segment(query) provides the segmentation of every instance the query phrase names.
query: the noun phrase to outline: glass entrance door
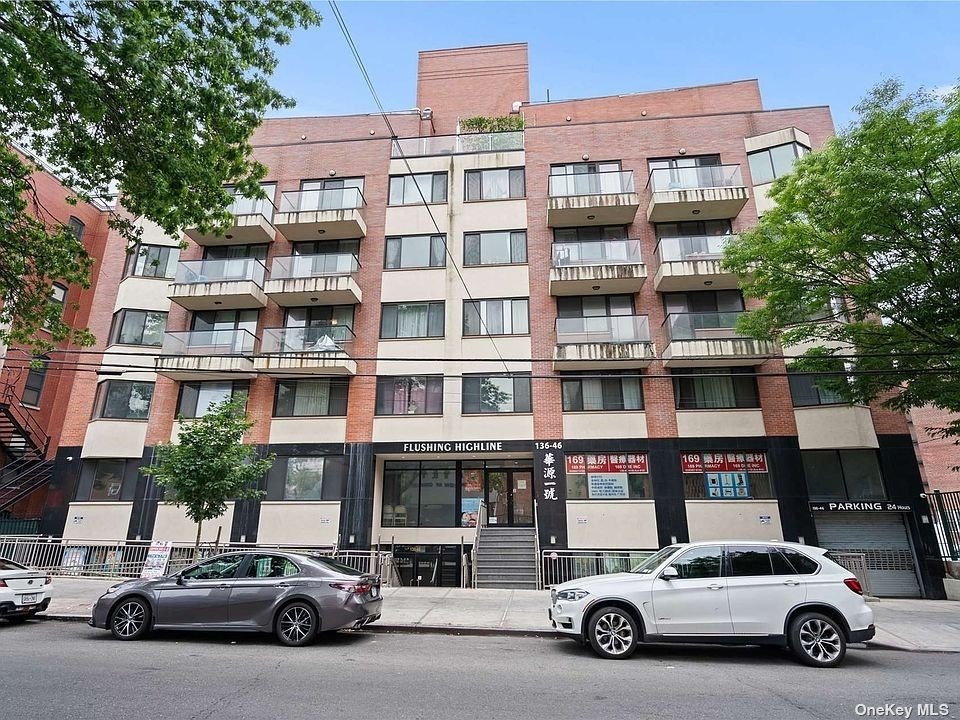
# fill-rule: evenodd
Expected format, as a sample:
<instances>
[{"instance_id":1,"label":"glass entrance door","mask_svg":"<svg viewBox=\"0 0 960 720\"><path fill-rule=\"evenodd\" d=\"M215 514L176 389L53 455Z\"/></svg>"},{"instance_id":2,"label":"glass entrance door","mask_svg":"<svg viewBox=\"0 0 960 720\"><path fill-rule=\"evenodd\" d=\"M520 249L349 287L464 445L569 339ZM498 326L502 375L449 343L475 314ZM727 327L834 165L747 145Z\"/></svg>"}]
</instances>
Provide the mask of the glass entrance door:
<instances>
[{"instance_id":1,"label":"glass entrance door","mask_svg":"<svg viewBox=\"0 0 960 720\"><path fill-rule=\"evenodd\" d=\"M488 525L499 526L533 526L533 493L532 470L486 470L485 484Z\"/></svg>"}]
</instances>

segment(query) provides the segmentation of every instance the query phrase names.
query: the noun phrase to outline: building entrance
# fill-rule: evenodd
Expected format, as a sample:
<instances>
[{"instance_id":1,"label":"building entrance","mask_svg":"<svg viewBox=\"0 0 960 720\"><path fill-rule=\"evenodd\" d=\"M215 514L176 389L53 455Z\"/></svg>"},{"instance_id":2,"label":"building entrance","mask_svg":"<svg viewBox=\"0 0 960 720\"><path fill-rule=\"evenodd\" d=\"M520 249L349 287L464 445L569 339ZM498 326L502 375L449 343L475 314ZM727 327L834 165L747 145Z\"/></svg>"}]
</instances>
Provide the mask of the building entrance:
<instances>
[{"instance_id":1,"label":"building entrance","mask_svg":"<svg viewBox=\"0 0 960 720\"><path fill-rule=\"evenodd\" d=\"M485 501L487 509L487 524L491 526L514 526L521 527L534 525L533 510L533 474L531 469L486 469L485 474Z\"/></svg>"}]
</instances>

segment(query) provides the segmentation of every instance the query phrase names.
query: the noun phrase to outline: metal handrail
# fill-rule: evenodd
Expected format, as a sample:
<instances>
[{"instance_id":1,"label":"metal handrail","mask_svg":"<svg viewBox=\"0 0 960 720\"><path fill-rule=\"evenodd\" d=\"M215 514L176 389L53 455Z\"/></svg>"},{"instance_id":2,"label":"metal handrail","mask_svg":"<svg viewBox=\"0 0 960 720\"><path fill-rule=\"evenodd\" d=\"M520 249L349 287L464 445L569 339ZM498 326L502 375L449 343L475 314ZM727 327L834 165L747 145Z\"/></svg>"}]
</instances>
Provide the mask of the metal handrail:
<instances>
[{"instance_id":1,"label":"metal handrail","mask_svg":"<svg viewBox=\"0 0 960 720\"><path fill-rule=\"evenodd\" d=\"M16 385L12 382L6 382L2 392L2 405L6 407L6 412L11 415L13 420L28 432L32 437L35 433L42 441L41 443L33 442L34 448L39 450L41 456L45 456L49 445L50 438L39 423L34 419L30 413L25 411L21 405L22 399L16 392Z\"/></svg>"},{"instance_id":2,"label":"metal handrail","mask_svg":"<svg viewBox=\"0 0 960 720\"><path fill-rule=\"evenodd\" d=\"M533 501L534 529L536 568L536 588L539 590L543 589L542 580L542 563L539 535L538 514L538 505L536 496L534 496Z\"/></svg>"},{"instance_id":3,"label":"metal handrail","mask_svg":"<svg viewBox=\"0 0 960 720\"><path fill-rule=\"evenodd\" d=\"M475 590L477 583L478 569L477 556L480 535L482 527L486 524L487 516L486 500L481 499L478 507L476 533L474 539L472 551L472 586Z\"/></svg>"}]
</instances>

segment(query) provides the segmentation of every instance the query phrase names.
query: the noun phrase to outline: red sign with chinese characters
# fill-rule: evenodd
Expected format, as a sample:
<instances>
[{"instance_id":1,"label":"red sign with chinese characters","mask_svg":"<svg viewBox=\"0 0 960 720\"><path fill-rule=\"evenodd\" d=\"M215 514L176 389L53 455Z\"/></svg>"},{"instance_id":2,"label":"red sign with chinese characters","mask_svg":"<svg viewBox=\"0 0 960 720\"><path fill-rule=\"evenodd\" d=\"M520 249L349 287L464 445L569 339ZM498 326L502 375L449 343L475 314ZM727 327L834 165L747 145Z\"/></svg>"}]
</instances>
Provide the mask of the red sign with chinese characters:
<instances>
[{"instance_id":1,"label":"red sign with chinese characters","mask_svg":"<svg viewBox=\"0 0 960 720\"><path fill-rule=\"evenodd\" d=\"M700 473L704 471L702 459L700 453L681 453L681 465L683 473Z\"/></svg>"},{"instance_id":2,"label":"red sign with chinese characters","mask_svg":"<svg viewBox=\"0 0 960 720\"><path fill-rule=\"evenodd\" d=\"M768 472L766 457L765 453L746 453L746 462L747 472L753 472L764 473Z\"/></svg>"},{"instance_id":3,"label":"red sign with chinese characters","mask_svg":"<svg viewBox=\"0 0 960 720\"><path fill-rule=\"evenodd\" d=\"M566 455L566 472L569 474L583 474L586 472L585 465L586 460L584 455Z\"/></svg>"},{"instance_id":4,"label":"red sign with chinese characters","mask_svg":"<svg viewBox=\"0 0 960 720\"><path fill-rule=\"evenodd\" d=\"M604 472L645 474L649 472L648 457L647 453L617 454L594 454L581 455L566 455L566 470L568 474L602 473Z\"/></svg>"},{"instance_id":5,"label":"red sign with chinese characters","mask_svg":"<svg viewBox=\"0 0 960 720\"><path fill-rule=\"evenodd\" d=\"M750 472L763 473L768 472L765 453L707 452L703 453L681 453L681 469L683 473L722 472Z\"/></svg>"}]
</instances>

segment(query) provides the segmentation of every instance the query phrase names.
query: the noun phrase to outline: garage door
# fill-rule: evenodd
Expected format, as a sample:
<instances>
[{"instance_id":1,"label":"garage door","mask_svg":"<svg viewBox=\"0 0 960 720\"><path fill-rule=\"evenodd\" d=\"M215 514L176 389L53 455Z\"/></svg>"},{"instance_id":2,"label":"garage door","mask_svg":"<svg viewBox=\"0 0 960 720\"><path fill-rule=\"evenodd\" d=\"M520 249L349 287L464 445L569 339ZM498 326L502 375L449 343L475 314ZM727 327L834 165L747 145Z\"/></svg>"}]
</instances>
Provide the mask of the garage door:
<instances>
[{"instance_id":1,"label":"garage door","mask_svg":"<svg viewBox=\"0 0 960 720\"><path fill-rule=\"evenodd\" d=\"M820 546L838 552L862 553L865 557L872 594L881 597L921 597L910 539L903 515L898 513L847 513L840 515L816 515L816 525Z\"/></svg>"}]
</instances>

